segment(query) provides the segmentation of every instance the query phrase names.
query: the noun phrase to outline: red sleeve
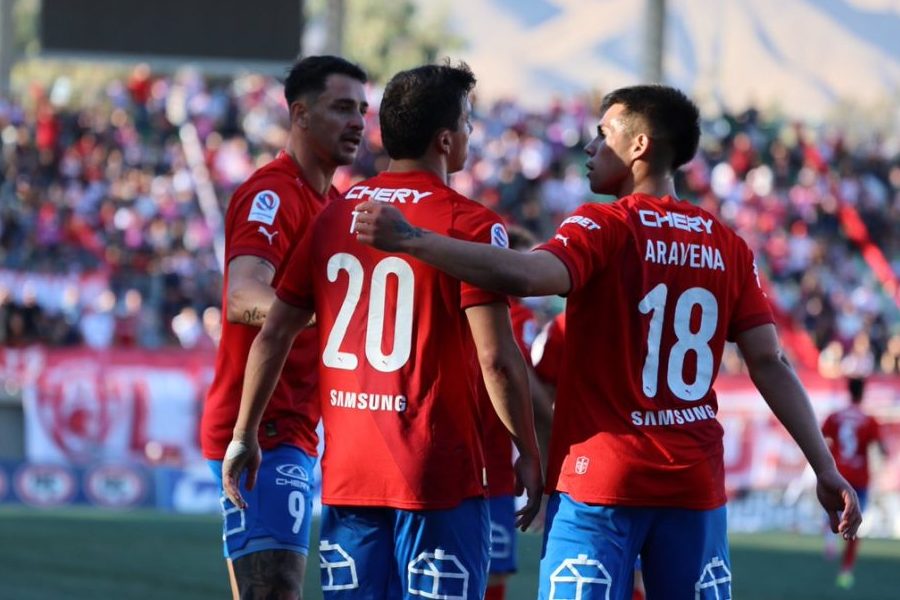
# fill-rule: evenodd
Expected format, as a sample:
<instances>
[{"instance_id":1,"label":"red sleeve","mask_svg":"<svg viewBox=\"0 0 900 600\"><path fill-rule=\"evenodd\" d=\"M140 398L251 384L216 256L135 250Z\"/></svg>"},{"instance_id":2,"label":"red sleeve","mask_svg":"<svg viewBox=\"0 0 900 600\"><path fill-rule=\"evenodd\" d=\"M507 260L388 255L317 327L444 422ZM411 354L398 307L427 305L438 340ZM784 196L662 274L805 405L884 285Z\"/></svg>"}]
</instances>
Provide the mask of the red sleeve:
<instances>
[{"instance_id":1,"label":"red sleeve","mask_svg":"<svg viewBox=\"0 0 900 600\"><path fill-rule=\"evenodd\" d=\"M299 207L296 190L292 189L285 183L270 177L261 179L239 189L231 201L230 214L229 249L226 264L235 257L243 255L257 256L270 262L277 270L281 262L288 253L292 238L306 229L308 217L304 212L289 208L289 203Z\"/></svg>"},{"instance_id":2,"label":"red sleeve","mask_svg":"<svg viewBox=\"0 0 900 600\"><path fill-rule=\"evenodd\" d=\"M611 257L617 253L624 238L624 223L616 218L609 205L585 204L562 222L553 238L535 249L550 252L562 261L568 270L572 284L572 291L580 288L591 278L594 273L606 267Z\"/></svg>"},{"instance_id":3,"label":"red sleeve","mask_svg":"<svg viewBox=\"0 0 900 600\"><path fill-rule=\"evenodd\" d=\"M534 313L520 302L513 302L510 307L510 314L514 336L523 356L528 357L530 353L531 346L537 334L537 328Z\"/></svg>"},{"instance_id":4,"label":"red sleeve","mask_svg":"<svg viewBox=\"0 0 900 600\"><path fill-rule=\"evenodd\" d=\"M827 440L831 439L831 440L835 439L835 420L833 415L829 415L826 419L822 426L822 431L823 437Z\"/></svg>"},{"instance_id":5,"label":"red sleeve","mask_svg":"<svg viewBox=\"0 0 900 600\"><path fill-rule=\"evenodd\" d=\"M482 243L487 243L499 247L508 248L508 236L502 219L490 210L474 202L467 203L457 216L454 229L449 235L457 238ZM461 281L460 294L460 308L464 310L472 306L496 303L508 303L508 299L505 295L487 291Z\"/></svg>"},{"instance_id":6,"label":"red sleeve","mask_svg":"<svg viewBox=\"0 0 900 600\"><path fill-rule=\"evenodd\" d=\"M561 369L565 342L563 325L565 314L559 316L545 326L532 345L531 357L533 366L538 377L546 383L557 385Z\"/></svg>"},{"instance_id":7,"label":"red sleeve","mask_svg":"<svg viewBox=\"0 0 900 600\"><path fill-rule=\"evenodd\" d=\"M873 417L869 417L870 426L871 430L871 441L879 443L884 444L880 426L877 420Z\"/></svg>"},{"instance_id":8,"label":"red sleeve","mask_svg":"<svg viewBox=\"0 0 900 600\"><path fill-rule=\"evenodd\" d=\"M745 275L738 298L738 305L733 313L728 329L727 340L734 341L739 334L755 327L769 323L775 323L767 297L761 288L756 264L751 249L740 239L741 248L745 254L747 267L744 271Z\"/></svg>"},{"instance_id":9,"label":"red sleeve","mask_svg":"<svg viewBox=\"0 0 900 600\"><path fill-rule=\"evenodd\" d=\"M285 303L305 309L314 309L313 285L312 279L313 271L311 256L312 240L315 228L311 226L304 236L287 257L285 269L276 291L276 296Z\"/></svg>"}]
</instances>

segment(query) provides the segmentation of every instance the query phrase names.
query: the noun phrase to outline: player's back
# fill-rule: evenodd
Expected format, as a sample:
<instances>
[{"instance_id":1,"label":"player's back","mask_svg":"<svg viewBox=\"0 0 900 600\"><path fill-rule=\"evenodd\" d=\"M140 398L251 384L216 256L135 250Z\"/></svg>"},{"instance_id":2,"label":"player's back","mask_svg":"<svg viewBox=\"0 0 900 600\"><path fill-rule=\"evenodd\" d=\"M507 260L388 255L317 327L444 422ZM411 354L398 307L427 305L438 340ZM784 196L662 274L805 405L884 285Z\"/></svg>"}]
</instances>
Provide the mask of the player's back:
<instances>
[{"instance_id":1,"label":"player's back","mask_svg":"<svg viewBox=\"0 0 900 600\"><path fill-rule=\"evenodd\" d=\"M831 443L831 450L840 473L856 488L865 488L869 483L868 446L879 439L879 427L876 420L862 411L859 406L851 405L833 413L828 417L823 425L823 434Z\"/></svg>"},{"instance_id":2,"label":"player's back","mask_svg":"<svg viewBox=\"0 0 900 600\"><path fill-rule=\"evenodd\" d=\"M713 386L725 341L745 329L771 321L770 312L758 287L750 251L740 238L703 210L685 202L636 194L609 205L586 205L563 223L556 238L543 247L560 257L572 273L573 290L567 303L565 359L558 391L551 454L551 485L555 468L560 471L559 487L578 499L622 504L711 508L724 503L724 469L722 459L722 428L715 419L717 404Z\"/></svg>"},{"instance_id":3,"label":"player's back","mask_svg":"<svg viewBox=\"0 0 900 600\"><path fill-rule=\"evenodd\" d=\"M506 299L466 285L409 256L387 254L359 243L350 232L355 204L365 200L392 202L411 220L433 231L469 240L490 241L492 233L505 232L496 215L454 192L433 174L415 173L385 173L350 188L342 201L325 208L304 245L311 258L311 280L320 335L320 381L326 442L323 458L323 502L334 505L374 505L410 509L452 507L464 498L484 495L483 460L476 418L474 349L464 312L467 307Z\"/></svg>"}]
</instances>

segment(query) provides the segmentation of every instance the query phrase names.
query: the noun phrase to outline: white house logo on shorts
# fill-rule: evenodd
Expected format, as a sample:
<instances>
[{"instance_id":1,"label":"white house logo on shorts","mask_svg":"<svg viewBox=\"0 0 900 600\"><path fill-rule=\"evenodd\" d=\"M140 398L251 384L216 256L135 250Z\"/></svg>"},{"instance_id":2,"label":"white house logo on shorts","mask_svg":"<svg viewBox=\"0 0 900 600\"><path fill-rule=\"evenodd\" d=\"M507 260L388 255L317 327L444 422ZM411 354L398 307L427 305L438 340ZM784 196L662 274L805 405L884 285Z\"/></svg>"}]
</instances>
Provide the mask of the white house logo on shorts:
<instances>
[{"instance_id":1,"label":"white house logo on shorts","mask_svg":"<svg viewBox=\"0 0 900 600\"><path fill-rule=\"evenodd\" d=\"M321 540L319 549L322 591L335 591L355 589L359 587L359 582L354 558L343 549L339 543L332 544L327 540Z\"/></svg>"},{"instance_id":2,"label":"white house logo on shorts","mask_svg":"<svg viewBox=\"0 0 900 600\"><path fill-rule=\"evenodd\" d=\"M491 228L491 245L503 248L509 248L509 241L508 234L504 226L500 223L496 223Z\"/></svg>"},{"instance_id":3,"label":"white house logo on shorts","mask_svg":"<svg viewBox=\"0 0 900 600\"><path fill-rule=\"evenodd\" d=\"M706 564L699 579L695 584L695 600L732 600L731 586L732 576L730 571L725 563L720 558L716 556L710 562Z\"/></svg>"},{"instance_id":4,"label":"white house logo on shorts","mask_svg":"<svg viewBox=\"0 0 900 600\"><path fill-rule=\"evenodd\" d=\"M256 194L252 203L248 221L256 221L264 223L268 225L272 225L280 205L280 197L273 191L267 189Z\"/></svg>"},{"instance_id":5,"label":"white house logo on shorts","mask_svg":"<svg viewBox=\"0 0 900 600\"><path fill-rule=\"evenodd\" d=\"M566 558L550 576L550 589L549 600L583 600L587 598L602 598L609 599L612 581L611 577L603 564L595 559L589 559L586 554L581 554L574 558Z\"/></svg>"},{"instance_id":6,"label":"white house logo on shorts","mask_svg":"<svg viewBox=\"0 0 900 600\"><path fill-rule=\"evenodd\" d=\"M408 585L407 590L410 595L437 600L466 600L468 596L468 588L469 574L467 570L455 555L447 553L438 547L433 553L423 552L408 564Z\"/></svg>"},{"instance_id":7,"label":"white house logo on shorts","mask_svg":"<svg viewBox=\"0 0 900 600\"><path fill-rule=\"evenodd\" d=\"M576 460L574 469L576 474L581 475L586 473L590 462L589 458L585 456L579 456Z\"/></svg>"}]
</instances>

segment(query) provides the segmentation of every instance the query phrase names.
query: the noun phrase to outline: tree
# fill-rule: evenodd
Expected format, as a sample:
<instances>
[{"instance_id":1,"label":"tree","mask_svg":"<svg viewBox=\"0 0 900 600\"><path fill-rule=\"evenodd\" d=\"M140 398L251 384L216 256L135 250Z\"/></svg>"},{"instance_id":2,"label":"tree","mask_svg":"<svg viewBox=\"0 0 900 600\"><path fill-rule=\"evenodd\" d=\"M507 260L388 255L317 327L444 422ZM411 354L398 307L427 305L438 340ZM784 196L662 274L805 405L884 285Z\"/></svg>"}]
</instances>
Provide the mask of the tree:
<instances>
[{"instance_id":1,"label":"tree","mask_svg":"<svg viewBox=\"0 0 900 600\"><path fill-rule=\"evenodd\" d=\"M362 65L373 80L384 82L398 71L422 64L435 62L442 54L459 50L464 47L463 39L451 32L446 8L436 9L426 16L419 11L417 3L412 0L398 0L387 3L377 0L344 0L343 53L347 58ZM306 2L307 17L311 23L324 21L328 12L324 0Z\"/></svg>"}]
</instances>

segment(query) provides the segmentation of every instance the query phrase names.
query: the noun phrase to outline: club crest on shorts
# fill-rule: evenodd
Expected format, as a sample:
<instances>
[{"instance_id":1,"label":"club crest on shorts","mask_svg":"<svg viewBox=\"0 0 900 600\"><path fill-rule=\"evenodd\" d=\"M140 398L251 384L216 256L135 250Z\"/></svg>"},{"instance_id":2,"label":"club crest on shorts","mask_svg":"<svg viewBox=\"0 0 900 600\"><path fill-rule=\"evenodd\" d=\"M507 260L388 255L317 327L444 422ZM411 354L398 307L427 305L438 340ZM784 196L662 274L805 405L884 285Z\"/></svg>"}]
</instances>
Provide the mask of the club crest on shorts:
<instances>
[{"instance_id":1,"label":"club crest on shorts","mask_svg":"<svg viewBox=\"0 0 900 600\"><path fill-rule=\"evenodd\" d=\"M261 222L268 225L272 225L274 221L280 206L280 198L273 190L265 190L256 194L251 205L248 221L254 221Z\"/></svg>"}]
</instances>

